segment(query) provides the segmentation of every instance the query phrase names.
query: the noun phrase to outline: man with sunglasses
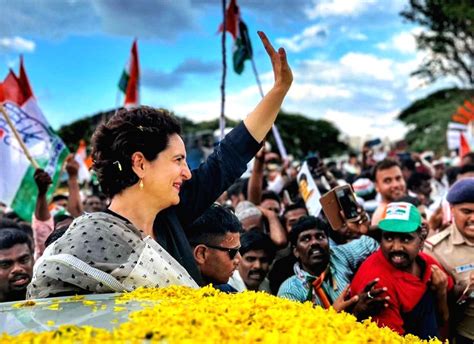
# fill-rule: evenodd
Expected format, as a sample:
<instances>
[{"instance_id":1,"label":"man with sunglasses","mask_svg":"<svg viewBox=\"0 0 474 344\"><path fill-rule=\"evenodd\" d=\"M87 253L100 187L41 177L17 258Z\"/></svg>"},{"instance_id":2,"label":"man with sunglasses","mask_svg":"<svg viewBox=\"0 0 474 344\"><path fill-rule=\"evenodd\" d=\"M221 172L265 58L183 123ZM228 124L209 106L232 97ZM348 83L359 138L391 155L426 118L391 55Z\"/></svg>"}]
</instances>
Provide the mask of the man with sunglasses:
<instances>
[{"instance_id":1,"label":"man with sunglasses","mask_svg":"<svg viewBox=\"0 0 474 344\"><path fill-rule=\"evenodd\" d=\"M202 276L205 285L212 283L215 286L228 284L227 283L237 267L239 261L240 235L242 227L236 216L229 210L215 203L199 217L187 230L188 238L193 250L193 255ZM236 291L227 285L223 290L230 291Z\"/></svg>"}]
</instances>

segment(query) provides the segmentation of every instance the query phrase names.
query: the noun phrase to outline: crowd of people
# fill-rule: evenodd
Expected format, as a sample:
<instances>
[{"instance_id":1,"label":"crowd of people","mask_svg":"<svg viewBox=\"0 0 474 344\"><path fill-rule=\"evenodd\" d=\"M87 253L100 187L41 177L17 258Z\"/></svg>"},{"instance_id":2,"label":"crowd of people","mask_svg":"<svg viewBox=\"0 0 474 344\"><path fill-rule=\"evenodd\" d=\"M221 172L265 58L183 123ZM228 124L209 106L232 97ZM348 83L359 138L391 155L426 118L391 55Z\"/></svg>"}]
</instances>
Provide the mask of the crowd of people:
<instances>
[{"instance_id":1,"label":"crowd of people","mask_svg":"<svg viewBox=\"0 0 474 344\"><path fill-rule=\"evenodd\" d=\"M93 168L99 180L102 193L85 195L78 182L78 164L71 156L66 163L68 192L48 200L46 196L52 178L39 168L34 176L38 191L35 212L29 224L8 210L0 215L0 302L70 295L129 291L141 286L158 287L181 285L197 288L210 284L225 292L261 291L299 302L311 302L316 306L352 313L360 321L368 318L401 334L411 333L424 338L436 337L454 339L458 343L473 343L474 337L474 154L468 154L456 165L449 166L447 160L422 157L418 154L390 154L378 159L366 145L360 155L352 154L344 163L328 162L312 157L305 159L318 189L323 194L340 185L350 184L357 195L359 220L355 222L344 219L344 227L333 231L323 211L311 215L297 180L299 162L282 159L263 144L292 82L292 76L284 50L274 50L264 33L259 33L273 66L275 85L250 114L215 147L213 153L195 170L189 171L179 123L168 111L144 106L122 110L97 128L92 139Z\"/></svg>"}]
</instances>

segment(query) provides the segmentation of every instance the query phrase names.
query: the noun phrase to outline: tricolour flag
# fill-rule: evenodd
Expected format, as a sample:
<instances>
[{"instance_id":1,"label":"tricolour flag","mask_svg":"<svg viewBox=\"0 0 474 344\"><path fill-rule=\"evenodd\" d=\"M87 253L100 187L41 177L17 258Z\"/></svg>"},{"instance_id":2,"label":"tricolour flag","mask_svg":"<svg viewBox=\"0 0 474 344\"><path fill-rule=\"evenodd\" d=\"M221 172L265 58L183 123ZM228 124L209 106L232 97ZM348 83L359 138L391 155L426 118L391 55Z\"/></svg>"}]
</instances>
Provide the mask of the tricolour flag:
<instances>
[{"instance_id":1,"label":"tricolour flag","mask_svg":"<svg viewBox=\"0 0 474 344\"><path fill-rule=\"evenodd\" d=\"M125 94L124 107L135 106L139 105L139 63L138 54L137 41L135 40L132 45L130 58L125 68L119 81L118 87Z\"/></svg>"},{"instance_id":2,"label":"tricolour flag","mask_svg":"<svg viewBox=\"0 0 474 344\"><path fill-rule=\"evenodd\" d=\"M246 25L240 17L240 10L235 0L231 0L226 11L226 26L225 31L228 31L234 37L233 58L233 64L234 70L237 74L241 74L244 69L244 64L245 60L252 59L253 53L247 27ZM220 24L219 31L222 31L224 25Z\"/></svg>"},{"instance_id":3,"label":"tricolour flag","mask_svg":"<svg viewBox=\"0 0 474 344\"><path fill-rule=\"evenodd\" d=\"M64 161L69 152L66 146L61 139L52 129L46 120L34 97L21 58L20 65L20 74L18 78L12 70L0 85L1 90L0 101L32 156L37 162L51 177L53 181L53 186L49 188L48 197L51 197L59 179L59 175ZM37 188L33 177L35 170L29 161L3 116L0 115L0 155L1 159L0 178L0 200L12 208L24 220L31 221L31 217L34 211L37 194Z\"/></svg>"}]
</instances>

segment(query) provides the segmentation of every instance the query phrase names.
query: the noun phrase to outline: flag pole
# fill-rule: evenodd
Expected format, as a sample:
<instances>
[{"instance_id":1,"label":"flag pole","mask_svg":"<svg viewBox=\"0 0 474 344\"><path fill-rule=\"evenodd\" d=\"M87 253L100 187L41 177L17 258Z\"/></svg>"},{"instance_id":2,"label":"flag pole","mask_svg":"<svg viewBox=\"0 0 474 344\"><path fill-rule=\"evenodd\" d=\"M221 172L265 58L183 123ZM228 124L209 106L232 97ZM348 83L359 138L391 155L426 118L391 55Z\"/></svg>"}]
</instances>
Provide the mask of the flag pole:
<instances>
[{"instance_id":1,"label":"flag pole","mask_svg":"<svg viewBox=\"0 0 474 344\"><path fill-rule=\"evenodd\" d=\"M120 89L119 89L116 94L115 109L114 116L116 115L120 107ZM104 121L105 123L105 120Z\"/></svg>"},{"instance_id":2,"label":"flag pole","mask_svg":"<svg viewBox=\"0 0 474 344\"><path fill-rule=\"evenodd\" d=\"M2 104L0 104L0 111L5 119L8 125L12 131L15 137L19 143L27 158L33 166L35 169L39 169L40 167L36 161L31 155L29 151L17 130L16 129L14 125Z\"/></svg>"},{"instance_id":3,"label":"flag pole","mask_svg":"<svg viewBox=\"0 0 474 344\"><path fill-rule=\"evenodd\" d=\"M276 142L282 160L286 160L288 157L288 155L282 139L281 138L279 131L275 123L272 126L272 132ZM260 94L263 99L264 95L263 90L261 83L254 59L252 54L251 61L252 67L256 80L259 90Z\"/></svg>"},{"instance_id":4,"label":"flag pole","mask_svg":"<svg viewBox=\"0 0 474 344\"><path fill-rule=\"evenodd\" d=\"M225 87L226 71L227 67L226 62L226 0L222 0L223 14L223 20L222 41L221 39L222 45L222 64L223 62L222 76L220 90L221 88L221 111L219 124L220 132L220 140L224 139L225 123Z\"/></svg>"}]
</instances>

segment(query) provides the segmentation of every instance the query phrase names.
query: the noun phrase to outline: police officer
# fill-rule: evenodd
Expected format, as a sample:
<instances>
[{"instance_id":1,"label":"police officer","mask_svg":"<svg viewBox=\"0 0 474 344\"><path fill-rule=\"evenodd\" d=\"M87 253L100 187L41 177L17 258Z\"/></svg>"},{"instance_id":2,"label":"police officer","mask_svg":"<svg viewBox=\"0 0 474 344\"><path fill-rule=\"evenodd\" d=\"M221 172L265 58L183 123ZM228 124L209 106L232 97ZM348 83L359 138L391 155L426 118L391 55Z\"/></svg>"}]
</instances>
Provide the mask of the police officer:
<instances>
[{"instance_id":1,"label":"police officer","mask_svg":"<svg viewBox=\"0 0 474 344\"><path fill-rule=\"evenodd\" d=\"M442 264L446 271L452 275L456 283L454 290L457 309L450 314L455 316L454 322L457 344L474 343L474 300L473 296L474 292L474 177L460 180L454 184L448 192L447 199L450 205L453 217L453 223L443 231L429 238L425 242L425 252L433 256Z\"/></svg>"}]
</instances>

